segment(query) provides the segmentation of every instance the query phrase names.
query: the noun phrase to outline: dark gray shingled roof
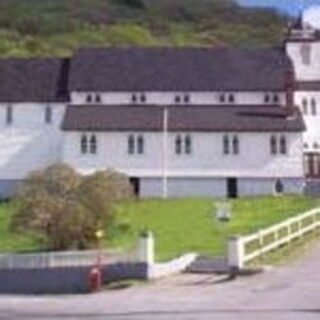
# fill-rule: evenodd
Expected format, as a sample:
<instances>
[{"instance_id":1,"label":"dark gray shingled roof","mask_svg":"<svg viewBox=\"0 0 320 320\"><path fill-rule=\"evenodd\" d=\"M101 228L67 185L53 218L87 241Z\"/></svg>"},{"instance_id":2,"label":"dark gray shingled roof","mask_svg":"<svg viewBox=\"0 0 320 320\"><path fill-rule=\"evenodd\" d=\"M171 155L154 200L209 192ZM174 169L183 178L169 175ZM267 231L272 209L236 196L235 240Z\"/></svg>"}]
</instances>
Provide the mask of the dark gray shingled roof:
<instances>
[{"instance_id":1,"label":"dark gray shingled roof","mask_svg":"<svg viewBox=\"0 0 320 320\"><path fill-rule=\"evenodd\" d=\"M320 81L299 81L301 82L297 82L296 89L302 91L316 91L320 90Z\"/></svg>"},{"instance_id":2,"label":"dark gray shingled roof","mask_svg":"<svg viewBox=\"0 0 320 320\"><path fill-rule=\"evenodd\" d=\"M44 59L0 59L0 102L43 102L66 101L68 100L67 86L69 69L69 61L66 59L42 58Z\"/></svg>"},{"instance_id":3,"label":"dark gray shingled roof","mask_svg":"<svg viewBox=\"0 0 320 320\"><path fill-rule=\"evenodd\" d=\"M218 49L202 48L95 48L78 50L71 64L70 85L70 91L257 91L264 90L271 91L284 90L286 79L285 73L293 68L283 49L278 48L244 49L230 49L224 48Z\"/></svg>"},{"instance_id":4,"label":"dark gray shingled roof","mask_svg":"<svg viewBox=\"0 0 320 320\"><path fill-rule=\"evenodd\" d=\"M221 132L226 131L249 132L299 132L305 130L304 122L298 109L295 109L294 116L288 117L288 110L277 106L250 106L246 105L220 106L172 106L168 107L169 113L169 131L204 131ZM74 106L68 106L62 126L62 130L72 131L161 131L163 124L163 107L157 106L118 106L96 105L88 105Z\"/></svg>"}]
</instances>

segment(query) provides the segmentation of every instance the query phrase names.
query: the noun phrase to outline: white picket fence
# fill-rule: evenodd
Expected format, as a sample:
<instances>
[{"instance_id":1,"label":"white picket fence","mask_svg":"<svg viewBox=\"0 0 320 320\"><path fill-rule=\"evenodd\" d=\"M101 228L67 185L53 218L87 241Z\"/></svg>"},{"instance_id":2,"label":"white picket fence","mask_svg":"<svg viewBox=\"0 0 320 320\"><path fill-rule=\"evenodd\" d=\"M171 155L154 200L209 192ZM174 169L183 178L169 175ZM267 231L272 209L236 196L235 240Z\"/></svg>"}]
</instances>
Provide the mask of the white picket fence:
<instances>
[{"instance_id":1,"label":"white picket fence","mask_svg":"<svg viewBox=\"0 0 320 320\"><path fill-rule=\"evenodd\" d=\"M162 277L181 272L198 257L195 253L187 254L167 262L158 264L155 260L155 246L153 232L148 232L141 236L136 246L132 250L124 251L105 250L56 252L25 254L0 254L0 270L7 269L35 269L56 268L94 266L100 263L103 265L108 265L120 263L125 264L146 263L146 279L153 279Z\"/></svg>"},{"instance_id":2,"label":"white picket fence","mask_svg":"<svg viewBox=\"0 0 320 320\"><path fill-rule=\"evenodd\" d=\"M290 242L295 239L304 235L305 234L314 230L320 226L320 208L316 208L303 214L293 217L271 227L261 230L254 234L246 236L237 236L229 239L228 248L228 259L229 267L241 270L246 265L244 264L266 253Z\"/></svg>"},{"instance_id":3,"label":"white picket fence","mask_svg":"<svg viewBox=\"0 0 320 320\"><path fill-rule=\"evenodd\" d=\"M133 262L137 260L137 254L136 250L129 252L109 251L92 250L90 251L77 251L55 252L28 254L0 254L0 269L22 269L45 268L70 267L74 267L91 266L101 262L103 264L107 264L125 262Z\"/></svg>"}]
</instances>

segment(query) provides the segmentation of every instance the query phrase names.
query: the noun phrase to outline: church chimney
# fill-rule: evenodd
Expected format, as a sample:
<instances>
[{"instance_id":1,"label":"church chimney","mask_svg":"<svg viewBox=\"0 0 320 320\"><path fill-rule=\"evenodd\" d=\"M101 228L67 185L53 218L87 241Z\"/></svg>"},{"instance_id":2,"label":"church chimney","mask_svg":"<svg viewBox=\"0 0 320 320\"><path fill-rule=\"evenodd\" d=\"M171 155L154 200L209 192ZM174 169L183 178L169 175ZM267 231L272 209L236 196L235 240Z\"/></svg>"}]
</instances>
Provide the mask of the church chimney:
<instances>
[{"instance_id":1,"label":"church chimney","mask_svg":"<svg viewBox=\"0 0 320 320\"><path fill-rule=\"evenodd\" d=\"M295 82L295 76L293 70L287 70L285 74L285 83L286 101L286 107L287 109L292 111L294 107L294 100Z\"/></svg>"}]
</instances>

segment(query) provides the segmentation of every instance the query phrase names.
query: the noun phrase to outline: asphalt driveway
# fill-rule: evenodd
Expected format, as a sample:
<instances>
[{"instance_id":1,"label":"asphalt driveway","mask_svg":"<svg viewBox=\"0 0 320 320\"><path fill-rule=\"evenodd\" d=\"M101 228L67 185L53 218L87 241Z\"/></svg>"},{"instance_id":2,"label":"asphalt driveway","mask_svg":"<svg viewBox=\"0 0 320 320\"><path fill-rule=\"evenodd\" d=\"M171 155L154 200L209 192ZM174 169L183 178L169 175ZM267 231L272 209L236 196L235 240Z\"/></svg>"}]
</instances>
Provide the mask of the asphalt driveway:
<instances>
[{"instance_id":1,"label":"asphalt driveway","mask_svg":"<svg viewBox=\"0 0 320 320\"><path fill-rule=\"evenodd\" d=\"M246 320L269 320L273 319L288 320L299 320L320 319L320 242L310 248L309 252L298 260L284 267L279 267L252 277L240 278L234 281L225 282L219 277L208 275L180 275L166 279L121 290L115 290L89 295L67 296L0 296L0 320L30 320L45 319L49 320L64 319L87 319L98 320L102 319L129 320L157 319L161 320L182 319L187 320L191 319Z\"/></svg>"}]
</instances>

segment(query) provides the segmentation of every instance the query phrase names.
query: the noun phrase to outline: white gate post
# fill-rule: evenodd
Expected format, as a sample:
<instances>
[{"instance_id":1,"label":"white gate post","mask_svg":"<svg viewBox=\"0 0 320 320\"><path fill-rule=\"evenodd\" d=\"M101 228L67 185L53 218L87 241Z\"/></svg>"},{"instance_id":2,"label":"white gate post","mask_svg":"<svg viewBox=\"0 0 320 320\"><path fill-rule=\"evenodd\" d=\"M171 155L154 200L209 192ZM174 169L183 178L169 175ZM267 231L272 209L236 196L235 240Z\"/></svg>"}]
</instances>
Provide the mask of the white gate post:
<instances>
[{"instance_id":1,"label":"white gate post","mask_svg":"<svg viewBox=\"0 0 320 320\"><path fill-rule=\"evenodd\" d=\"M154 239L152 231L148 231L143 233L140 237L139 241L138 254L138 258L140 262L144 262L149 265L154 264L155 259L154 258Z\"/></svg>"},{"instance_id":2,"label":"white gate post","mask_svg":"<svg viewBox=\"0 0 320 320\"><path fill-rule=\"evenodd\" d=\"M233 237L229 238L228 245L228 266L233 269L239 270L243 269L244 265L245 250L243 241L242 237L238 236Z\"/></svg>"}]
</instances>

